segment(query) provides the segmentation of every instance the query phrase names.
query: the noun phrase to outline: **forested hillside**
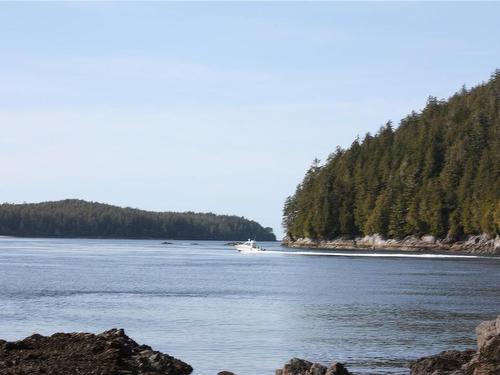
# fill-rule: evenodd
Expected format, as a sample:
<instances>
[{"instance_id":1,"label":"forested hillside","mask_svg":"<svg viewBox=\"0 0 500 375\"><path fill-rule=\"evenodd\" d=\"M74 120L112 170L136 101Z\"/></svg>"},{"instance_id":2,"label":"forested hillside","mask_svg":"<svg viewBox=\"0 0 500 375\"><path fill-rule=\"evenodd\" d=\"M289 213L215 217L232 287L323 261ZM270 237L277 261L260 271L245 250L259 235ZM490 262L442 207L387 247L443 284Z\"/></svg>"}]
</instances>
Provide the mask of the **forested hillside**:
<instances>
[{"instance_id":1,"label":"forested hillside","mask_svg":"<svg viewBox=\"0 0 500 375\"><path fill-rule=\"evenodd\" d=\"M500 233L500 70L496 70L488 82L469 90L463 88L445 102L430 96L426 107L419 113L413 112L401 121L396 130L390 122L382 127L375 136L368 134L362 139L356 139L348 150L337 148L322 167L316 160L293 195L285 202L283 223L290 239L305 238L328 240L344 236L349 237L379 233L387 238L400 238L410 235L431 235L458 239L466 235L485 233L494 236Z\"/></svg>"},{"instance_id":2,"label":"forested hillside","mask_svg":"<svg viewBox=\"0 0 500 375\"><path fill-rule=\"evenodd\" d=\"M234 216L187 212L183 213L165 212L150 212L141 210L79 200L63 200L63 201L28 204L0 204L0 235L17 236L66 237L128 238L187 239L198 240L245 240L249 238L256 238L260 240L276 240L271 228L264 228L256 222L240 217Z\"/></svg>"}]
</instances>

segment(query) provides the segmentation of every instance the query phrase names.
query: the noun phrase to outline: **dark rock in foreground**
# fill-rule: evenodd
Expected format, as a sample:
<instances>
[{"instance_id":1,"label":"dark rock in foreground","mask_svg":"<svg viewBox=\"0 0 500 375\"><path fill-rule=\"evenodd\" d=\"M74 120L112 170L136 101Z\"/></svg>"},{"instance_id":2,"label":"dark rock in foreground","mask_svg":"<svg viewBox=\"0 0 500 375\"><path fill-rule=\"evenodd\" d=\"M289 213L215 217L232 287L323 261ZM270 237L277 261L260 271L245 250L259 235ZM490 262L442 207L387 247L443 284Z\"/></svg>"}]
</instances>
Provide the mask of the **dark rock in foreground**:
<instances>
[{"instance_id":1,"label":"dark rock in foreground","mask_svg":"<svg viewBox=\"0 0 500 375\"><path fill-rule=\"evenodd\" d=\"M189 375L192 371L191 366L171 356L152 350L150 346L140 345L130 338L120 329L113 329L96 335L88 333L57 333L51 336L44 336L36 334L19 341L13 342L0 341L0 374L19 375L23 374L100 375L132 374L149 375Z\"/></svg>"},{"instance_id":2,"label":"dark rock in foreground","mask_svg":"<svg viewBox=\"0 0 500 375\"><path fill-rule=\"evenodd\" d=\"M476 329L477 340L478 346L477 350L455 351L446 351L436 355L422 358L411 364L411 375L500 375L500 314L496 320L482 322Z\"/></svg>"},{"instance_id":3,"label":"dark rock in foreground","mask_svg":"<svg viewBox=\"0 0 500 375\"><path fill-rule=\"evenodd\" d=\"M157 351L146 345L140 345L130 338L120 329L113 329L96 335L88 333L57 333L51 336L44 336L36 334L19 341L11 342L0 340L0 375L23 375L34 374L69 375L123 375L127 374L148 375L189 375L193 370L191 366L175 358ZM417 360L410 365L411 375L500 375L500 314L496 320L481 323L476 329L478 348L464 351L451 350ZM275 375L352 375L342 364L335 362L329 367L294 357L280 369L276 370ZM216 375L236 375L228 371L222 371Z\"/></svg>"},{"instance_id":4,"label":"dark rock in foreground","mask_svg":"<svg viewBox=\"0 0 500 375\"><path fill-rule=\"evenodd\" d=\"M317 363L313 363L302 359L297 358L293 358L286 364L283 369L276 370L275 375L350 375L346 368L340 363L335 362L331 366L327 368L327 367Z\"/></svg>"},{"instance_id":5,"label":"dark rock in foreground","mask_svg":"<svg viewBox=\"0 0 500 375\"><path fill-rule=\"evenodd\" d=\"M450 374L459 369L466 363L470 361L475 354L475 350L462 351L464 352L453 350L445 351L433 356L421 358L411 365L411 374Z\"/></svg>"}]
</instances>

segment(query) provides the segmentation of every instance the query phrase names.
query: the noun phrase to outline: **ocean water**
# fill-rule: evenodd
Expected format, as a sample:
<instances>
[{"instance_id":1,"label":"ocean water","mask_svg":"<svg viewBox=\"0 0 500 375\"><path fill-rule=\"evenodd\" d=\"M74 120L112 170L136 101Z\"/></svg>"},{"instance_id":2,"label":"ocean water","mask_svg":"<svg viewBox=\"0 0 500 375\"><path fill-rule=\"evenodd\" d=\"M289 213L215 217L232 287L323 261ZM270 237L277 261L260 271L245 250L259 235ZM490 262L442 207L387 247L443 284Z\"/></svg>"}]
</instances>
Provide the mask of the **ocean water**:
<instances>
[{"instance_id":1,"label":"ocean water","mask_svg":"<svg viewBox=\"0 0 500 375\"><path fill-rule=\"evenodd\" d=\"M466 348L475 346L474 328L481 320L490 319L500 313L500 258L426 257L405 253L398 257L379 251L380 256L348 256L360 254L346 251L291 251L280 247L279 243L261 243L270 253L242 255L222 242L200 242L176 241L170 246L151 240L25 239L0 238L0 338L11 340L20 339L35 332L49 334L60 331L79 331L98 332L120 326L135 340L177 357L194 366L194 375L213 375L224 369L243 375L271 375L290 358L295 356L327 364L333 361L343 361L357 374L408 374L407 361L444 350Z\"/></svg>"}]
</instances>

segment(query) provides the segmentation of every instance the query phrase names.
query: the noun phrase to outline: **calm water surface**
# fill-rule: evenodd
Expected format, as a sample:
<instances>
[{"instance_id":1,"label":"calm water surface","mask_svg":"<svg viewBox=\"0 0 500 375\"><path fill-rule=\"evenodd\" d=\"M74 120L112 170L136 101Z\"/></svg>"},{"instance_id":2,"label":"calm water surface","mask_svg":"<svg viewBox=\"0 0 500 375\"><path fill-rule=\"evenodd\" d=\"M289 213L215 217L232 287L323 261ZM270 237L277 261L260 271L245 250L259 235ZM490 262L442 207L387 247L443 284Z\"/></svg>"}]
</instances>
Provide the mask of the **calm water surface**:
<instances>
[{"instance_id":1,"label":"calm water surface","mask_svg":"<svg viewBox=\"0 0 500 375\"><path fill-rule=\"evenodd\" d=\"M356 257L285 254L278 243L263 243L273 254L242 255L220 242L200 242L196 245L176 240L173 245L162 245L160 241L106 240L68 240L0 238L0 337L11 340L20 339L34 332L49 334L59 331L84 331L97 332L122 326L133 339L175 356L191 364L197 375L214 375L225 368L241 375L270 375L291 357L296 356L326 363L336 360L343 361L358 374L407 374L406 363L417 357L452 348L460 349L474 345L474 329L479 321L492 318L500 313L500 259L459 259Z\"/></svg>"}]
</instances>

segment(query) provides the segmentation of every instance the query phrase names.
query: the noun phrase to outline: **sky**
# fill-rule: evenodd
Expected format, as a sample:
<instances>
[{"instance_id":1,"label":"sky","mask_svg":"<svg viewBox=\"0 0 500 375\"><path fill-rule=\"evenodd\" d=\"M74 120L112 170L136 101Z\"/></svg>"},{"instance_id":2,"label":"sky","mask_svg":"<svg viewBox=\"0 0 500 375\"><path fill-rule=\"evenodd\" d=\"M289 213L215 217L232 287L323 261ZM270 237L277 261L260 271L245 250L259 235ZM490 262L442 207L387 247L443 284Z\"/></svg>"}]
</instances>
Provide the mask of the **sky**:
<instances>
[{"instance_id":1,"label":"sky","mask_svg":"<svg viewBox=\"0 0 500 375\"><path fill-rule=\"evenodd\" d=\"M500 64L500 3L413 3L241 2L199 3L117 2L28 3L0 3L0 201L16 203L77 198L158 211L184 211L211 212L244 216L274 229L279 238L282 234L281 216L284 199L293 192L314 158L325 159L337 146L348 147L358 134L374 133L390 119L396 124L409 112L422 109L429 95L447 99L464 84L469 88L486 80Z\"/></svg>"}]
</instances>

